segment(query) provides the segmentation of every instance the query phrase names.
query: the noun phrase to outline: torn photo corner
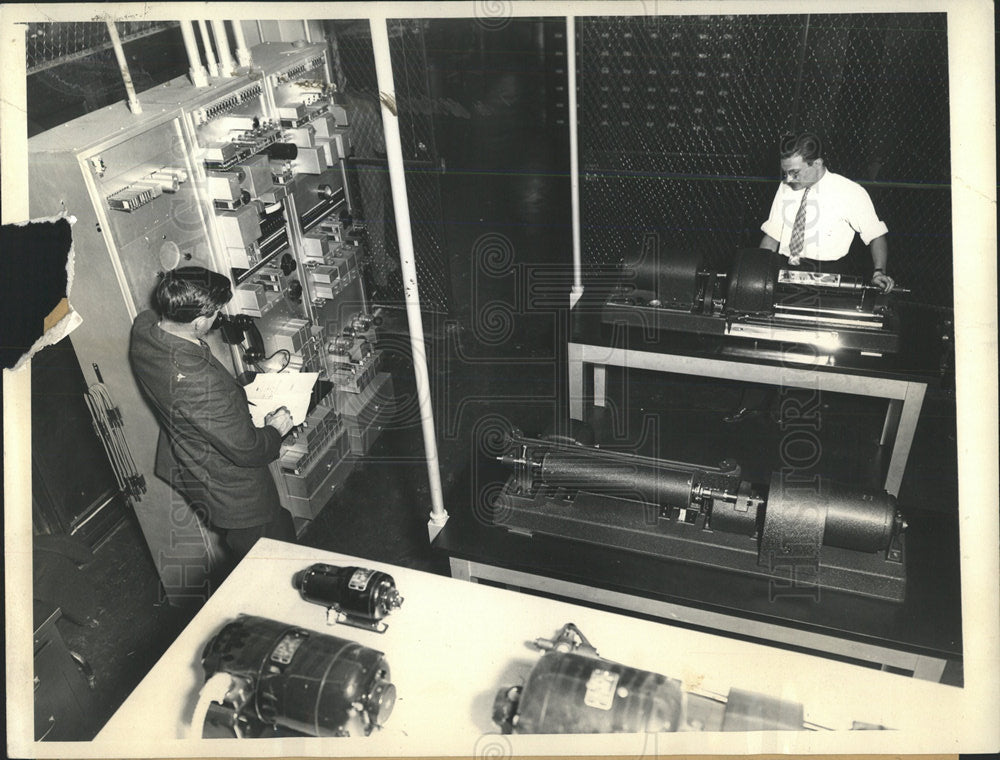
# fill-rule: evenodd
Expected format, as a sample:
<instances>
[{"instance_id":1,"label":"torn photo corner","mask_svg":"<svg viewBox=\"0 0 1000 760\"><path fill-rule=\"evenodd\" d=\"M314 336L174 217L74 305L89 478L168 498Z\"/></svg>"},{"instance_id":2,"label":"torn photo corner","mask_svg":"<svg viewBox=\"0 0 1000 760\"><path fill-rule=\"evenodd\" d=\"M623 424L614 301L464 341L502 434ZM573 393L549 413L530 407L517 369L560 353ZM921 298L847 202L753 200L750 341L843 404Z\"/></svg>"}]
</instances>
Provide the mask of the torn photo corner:
<instances>
[{"instance_id":1,"label":"torn photo corner","mask_svg":"<svg viewBox=\"0 0 1000 760\"><path fill-rule=\"evenodd\" d=\"M83 320L73 308L69 299L74 273L74 258L72 226L77 220L73 215L63 213L56 216L3 225L0 241L0 273L3 335L0 339L0 360L4 369L18 370L37 352L47 346L56 344L72 332Z\"/></svg>"}]
</instances>

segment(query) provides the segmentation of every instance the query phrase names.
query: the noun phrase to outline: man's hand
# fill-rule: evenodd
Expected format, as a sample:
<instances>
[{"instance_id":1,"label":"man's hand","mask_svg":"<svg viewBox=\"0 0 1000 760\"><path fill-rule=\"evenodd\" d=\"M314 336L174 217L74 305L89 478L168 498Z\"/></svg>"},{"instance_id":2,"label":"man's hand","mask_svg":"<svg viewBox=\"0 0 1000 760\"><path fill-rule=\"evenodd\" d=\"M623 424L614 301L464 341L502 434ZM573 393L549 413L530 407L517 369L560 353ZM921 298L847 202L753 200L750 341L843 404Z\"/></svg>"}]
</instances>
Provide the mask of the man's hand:
<instances>
[{"instance_id":1,"label":"man's hand","mask_svg":"<svg viewBox=\"0 0 1000 760\"><path fill-rule=\"evenodd\" d=\"M291 431L294 425L289 411L286 407L282 406L266 415L265 418L265 424L274 427L279 433L283 437Z\"/></svg>"},{"instance_id":2,"label":"man's hand","mask_svg":"<svg viewBox=\"0 0 1000 760\"><path fill-rule=\"evenodd\" d=\"M894 279L878 269L873 275L871 281L872 285L879 288L884 293L888 293L892 291L895 285Z\"/></svg>"}]
</instances>

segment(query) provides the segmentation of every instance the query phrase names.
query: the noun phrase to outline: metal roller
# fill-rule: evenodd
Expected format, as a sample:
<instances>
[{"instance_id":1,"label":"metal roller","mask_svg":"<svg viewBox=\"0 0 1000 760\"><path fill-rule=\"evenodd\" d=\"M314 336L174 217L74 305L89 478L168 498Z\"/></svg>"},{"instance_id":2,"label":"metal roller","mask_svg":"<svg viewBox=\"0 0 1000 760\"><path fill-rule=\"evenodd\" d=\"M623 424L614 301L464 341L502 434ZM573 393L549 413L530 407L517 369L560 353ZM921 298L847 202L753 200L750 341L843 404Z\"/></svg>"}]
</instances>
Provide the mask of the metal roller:
<instances>
[{"instance_id":1,"label":"metal roller","mask_svg":"<svg viewBox=\"0 0 1000 760\"><path fill-rule=\"evenodd\" d=\"M726 459L715 468L547 440L528 439L517 430L510 436L507 453L497 458L515 469L501 496L504 509L501 524L511 531L552 535L779 580L784 584L801 582L878 598L901 602L905 594L904 533L907 527L892 495L822 479L797 482L774 472L768 485L741 479L739 468Z\"/></svg>"},{"instance_id":2,"label":"metal roller","mask_svg":"<svg viewBox=\"0 0 1000 760\"><path fill-rule=\"evenodd\" d=\"M644 246L638 254L626 259L624 266L624 273L634 273L634 284L636 295L641 295L650 300L657 300L661 306L670 307L692 308L697 290L697 279L702 260L701 254L692 251L680 250L672 250L659 253L654 246Z\"/></svg>"},{"instance_id":3,"label":"metal roller","mask_svg":"<svg viewBox=\"0 0 1000 760\"><path fill-rule=\"evenodd\" d=\"M895 499L887 493L871 494L851 489L843 484L831 481L824 481L827 487L826 500L827 508L825 538L825 545L865 552L876 552L886 549L893 535L896 509Z\"/></svg>"},{"instance_id":4,"label":"metal roller","mask_svg":"<svg viewBox=\"0 0 1000 760\"><path fill-rule=\"evenodd\" d=\"M775 284L782 257L775 253L762 249L744 249L739 251L727 279L727 293L725 310L726 314L757 315L769 315L774 313Z\"/></svg>"},{"instance_id":5,"label":"metal roller","mask_svg":"<svg viewBox=\"0 0 1000 760\"><path fill-rule=\"evenodd\" d=\"M579 489L626 498L638 499L650 503L684 508L690 504L694 476L691 471L673 470L643 463L622 461L594 455L593 450L580 452L553 450L546 454L541 462L540 471L541 480L548 485Z\"/></svg>"}]
</instances>

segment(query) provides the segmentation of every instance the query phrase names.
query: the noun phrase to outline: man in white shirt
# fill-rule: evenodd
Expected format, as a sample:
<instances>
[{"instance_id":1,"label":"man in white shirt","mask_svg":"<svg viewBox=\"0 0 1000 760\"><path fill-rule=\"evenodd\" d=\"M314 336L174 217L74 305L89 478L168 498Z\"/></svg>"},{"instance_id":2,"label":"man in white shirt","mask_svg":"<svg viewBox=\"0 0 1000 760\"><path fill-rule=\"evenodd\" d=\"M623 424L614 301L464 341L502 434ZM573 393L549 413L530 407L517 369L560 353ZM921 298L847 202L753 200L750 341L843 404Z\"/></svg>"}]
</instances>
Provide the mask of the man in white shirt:
<instances>
[{"instance_id":1,"label":"man in white shirt","mask_svg":"<svg viewBox=\"0 0 1000 760\"><path fill-rule=\"evenodd\" d=\"M844 274L846 257L856 233L869 248L873 263L872 284L888 294L896 284L886 271L888 257L887 226L878 218L869 195L862 186L827 169L822 154L822 141L814 133L785 137L781 142L780 159L782 181L775 195L768 218L761 227L764 234L759 248L780 253L787 258L782 268ZM722 419L727 422L738 422L758 414L769 406L774 394L771 388L753 385L744 390L738 408Z\"/></svg>"},{"instance_id":2,"label":"man in white shirt","mask_svg":"<svg viewBox=\"0 0 1000 760\"><path fill-rule=\"evenodd\" d=\"M814 134L804 133L782 140L780 158L782 181L775 195L768 218L760 228L765 233L759 247L786 255L789 268L809 268L817 271L840 272L856 233L870 249L874 269L871 283L889 293L895 284L886 272L888 256L887 227L878 217L867 191L857 183L827 169L822 154L822 141Z\"/></svg>"}]
</instances>

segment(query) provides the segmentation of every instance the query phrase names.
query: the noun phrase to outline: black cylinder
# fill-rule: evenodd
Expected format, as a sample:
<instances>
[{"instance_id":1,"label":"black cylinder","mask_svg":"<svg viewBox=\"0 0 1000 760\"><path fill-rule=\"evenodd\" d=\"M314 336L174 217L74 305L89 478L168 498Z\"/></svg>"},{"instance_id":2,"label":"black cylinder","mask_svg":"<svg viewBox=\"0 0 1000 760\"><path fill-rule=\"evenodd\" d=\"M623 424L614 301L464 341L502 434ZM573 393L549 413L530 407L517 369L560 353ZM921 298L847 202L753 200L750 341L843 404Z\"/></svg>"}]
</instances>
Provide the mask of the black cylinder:
<instances>
[{"instance_id":1,"label":"black cylinder","mask_svg":"<svg viewBox=\"0 0 1000 760\"><path fill-rule=\"evenodd\" d=\"M685 508L690 505L691 491L694 475L691 471L673 470L645 463L621 461L600 455L563 451L551 451L545 455L540 466L540 474L543 482L550 485L583 490L639 500L663 506Z\"/></svg>"},{"instance_id":2,"label":"black cylinder","mask_svg":"<svg viewBox=\"0 0 1000 760\"><path fill-rule=\"evenodd\" d=\"M730 315L769 315L774 313L774 294L777 277L782 257L775 253L764 249L744 249L739 251L728 274L725 312Z\"/></svg>"},{"instance_id":3,"label":"black cylinder","mask_svg":"<svg viewBox=\"0 0 1000 760\"><path fill-rule=\"evenodd\" d=\"M551 652L539 659L523 687L503 689L496 696L493 713L494 721L508 730L528 734L594 733L625 733L677 731L682 715L682 693L679 681L603 659L575 653Z\"/></svg>"},{"instance_id":4,"label":"black cylinder","mask_svg":"<svg viewBox=\"0 0 1000 760\"><path fill-rule=\"evenodd\" d=\"M219 671L247 679L253 691L254 718L268 725L276 725L313 736L367 735L390 716L395 700L395 688L390 681L390 671L382 653L354 642L255 616L242 616L224 627L206 646L202 659L207 679Z\"/></svg>"},{"instance_id":5,"label":"black cylinder","mask_svg":"<svg viewBox=\"0 0 1000 760\"><path fill-rule=\"evenodd\" d=\"M822 536L822 545L871 553L887 549L893 535L896 510L895 498L883 491L879 493L868 492L823 478L807 484L784 483L779 473L772 474L765 513L762 544L775 545L783 543L784 537L793 536L800 540L805 535Z\"/></svg>"},{"instance_id":6,"label":"black cylinder","mask_svg":"<svg viewBox=\"0 0 1000 760\"><path fill-rule=\"evenodd\" d=\"M711 514L711 529L750 536L755 535L758 529L759 503L751 494L749 484L743 481L736 495L731 501L727 499L713 499Z\"/></svg>"},{"instance_id":7,"label":"black cylinder","mask_svg":"<svg viewBox=\"0 0 1000 760\"><path fill-rule=\"evenodd\" d=\"M267 148L266 152L269 158L275 160L294 160L298 154L298 146L293 143L280 143L274 143Z\"/></svg>"},{"instance_id":8,"label":"black cylinder","mask_svg":"<svg viewBox=\"0 0 1000 760\"><path fill-rule=\"evenodd\" d=\"M825 481L827 514L824 544L857 551L872 552L885 550L888 546L893 532L896 508L895 499L884 491L880 493L867 493L833 481Z\"/></svg>"},{"instance_id":9,"label":"black cylinder","mask_svg":"<svg viewBox=\"0 0 1000 760\"><path fill-rule=\"evenodd\" d=\"M382 572L358 567L339 567L327 564L317 563L295 575L293 582L304 600L328 606L336 606L345 613L375 621L381 620L393 610L401 606L403 599L399 596L392 576Z\"/></svg>"},{"instance_id":10,"label":"black cylinder","mask_svg":"<svg viewBox=\"0 0 1000 760\"><path fill-rule=\"evenodd\" d=\"M660 251L658 246L646 246L640 251L626 258L623 264L623 284L627 284L629 275L633 278L634 292L648 300L657 299L662 306L690 310L693 305L697 288L697 274L702 262L701 254L693 251L679 250L668 250Z\"/></svg>"}]
</instances>

